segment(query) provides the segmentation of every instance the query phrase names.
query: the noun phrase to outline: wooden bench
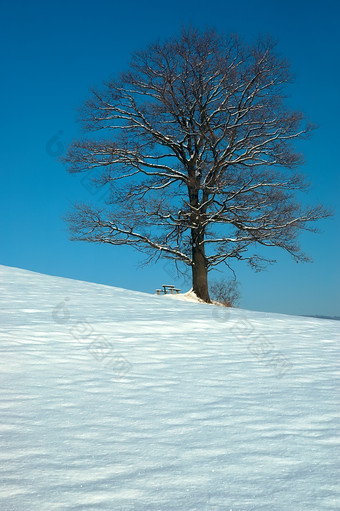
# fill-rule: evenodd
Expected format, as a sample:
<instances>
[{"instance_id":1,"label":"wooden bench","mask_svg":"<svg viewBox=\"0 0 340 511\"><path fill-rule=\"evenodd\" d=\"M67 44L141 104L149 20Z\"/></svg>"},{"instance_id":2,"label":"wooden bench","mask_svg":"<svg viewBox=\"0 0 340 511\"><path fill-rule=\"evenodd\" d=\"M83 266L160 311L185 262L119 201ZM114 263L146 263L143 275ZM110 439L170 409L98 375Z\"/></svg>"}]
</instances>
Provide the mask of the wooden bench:
<instances>
[{"instance_id":1,"label":"wooden bench","mask_svg":"<svg viewBox=\"0 0 340 511\"><path fill-rule=\"evenodd\" d=\"M180 289L174 287L176 286L172 285L162 285L162 288L164 289L156 289L156 294L159 295L163 293L165 295L169 293L172 294L178 294L180 293Z\"/></svg>"}]
</instances>

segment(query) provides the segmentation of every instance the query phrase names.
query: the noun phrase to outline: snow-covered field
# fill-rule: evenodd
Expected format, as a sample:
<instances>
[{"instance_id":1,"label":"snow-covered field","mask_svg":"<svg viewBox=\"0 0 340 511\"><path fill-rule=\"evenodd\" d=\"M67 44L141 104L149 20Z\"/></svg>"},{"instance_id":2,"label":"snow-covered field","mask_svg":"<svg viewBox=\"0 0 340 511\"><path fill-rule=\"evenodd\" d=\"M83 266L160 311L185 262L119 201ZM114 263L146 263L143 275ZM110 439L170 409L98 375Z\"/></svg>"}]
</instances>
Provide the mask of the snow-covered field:
<instances>
[{"instance_id":1,"label":"snow-covered field","mask_svg":"<svg viewBox=\"0 0 340 511\"><path fill-rule=\"evenodd\" d=\"M1 313L0 410L0 511L98 510L121 511L315 511L340 509L338 459L339 322L224 308L43 275L0 265Z\"/></svg>"}]
</instances>

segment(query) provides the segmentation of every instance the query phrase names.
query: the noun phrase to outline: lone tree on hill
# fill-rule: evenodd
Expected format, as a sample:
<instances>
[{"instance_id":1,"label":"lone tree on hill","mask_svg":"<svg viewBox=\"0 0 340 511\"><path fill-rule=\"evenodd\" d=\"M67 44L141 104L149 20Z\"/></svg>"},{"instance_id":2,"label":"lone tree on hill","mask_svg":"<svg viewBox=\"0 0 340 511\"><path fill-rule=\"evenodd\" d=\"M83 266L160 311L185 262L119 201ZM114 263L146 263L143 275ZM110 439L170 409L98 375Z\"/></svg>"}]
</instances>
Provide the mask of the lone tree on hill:
<instances>
[{"instance_id":1,"label":"lone tree on hill","mask_svg":"<svg viewBox=\"0 0 340 511\"><path fill-rule=\"evenodd\" d=\"M284 86L291 81L287 62L275 54L275 43L262 38L251 46L234 37L227 38L212 31L183 30L178 38L152 44L146 50L135 53L128 69L117 79L107 82L100 91L95 90L82 111L82 121L86 130L97 134L72 143L65 158L71 173L92 171L96 185L110 188L110 198L101 209L77 203L68 218L74 239L116 245L130 245L149 254L149 260L163 256L191 267L193 290L204 301L209 302L207 272L221 263L229 264L232 259L247 260L256 271L269 260L255 253L258 246L281 247L299 261L309 260L295 240L301 230L313 230L309 223L329 215L321 206L303 208L295 199L295 192L307 189L303 177L295 170L303 161L292 145L294 140L306 137L313 128L299 112L291 111L284 103Z\"/></svg>"}]
</instances>

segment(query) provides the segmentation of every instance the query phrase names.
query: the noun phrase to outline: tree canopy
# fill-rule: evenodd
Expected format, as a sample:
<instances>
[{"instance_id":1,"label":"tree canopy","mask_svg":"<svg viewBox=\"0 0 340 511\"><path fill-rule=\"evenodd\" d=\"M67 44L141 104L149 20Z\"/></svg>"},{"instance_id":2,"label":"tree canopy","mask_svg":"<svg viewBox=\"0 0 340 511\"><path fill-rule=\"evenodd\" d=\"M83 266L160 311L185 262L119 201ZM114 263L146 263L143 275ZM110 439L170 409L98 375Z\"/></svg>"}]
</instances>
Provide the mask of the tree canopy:
<instances>
[{"instance_id":1,"label":"tree canopy","mask_svg":"<svg viewBox=\"0 0 340 511\"><path fill-rule=\"evenodd\" d=\"M307 137L313 128L302 113L290 110L285 101L285 89L291 78L288 62L277 54L275 43L266 37L248 45L235 36L227 37L210 30L202 32L190 28L171 40L154 43L144 50L134 54L126 72L104 84L101 90L94 90L82 110L81 119L88 136L72 143L65 159L71 172L92 172L97 185L110 188L110 198L102 208L77 203L68 218L74 239L118 245L130 245L147 254L149 259L164 257L192 268L193 291L203 300L209 301L207 273L222 262L229 265L233 259L248 261L254 269L260 269L268 260L258 253L258 246L279 247L288 252L298 261L307 261L307 257L300 249L297 237L302 230L313 230L311 223L328 215L322 206L303 207L296 199L296 191L306 191L308 187L299 169L304 159L295 149L293 141Z\"/></svg>"}]
</instances>

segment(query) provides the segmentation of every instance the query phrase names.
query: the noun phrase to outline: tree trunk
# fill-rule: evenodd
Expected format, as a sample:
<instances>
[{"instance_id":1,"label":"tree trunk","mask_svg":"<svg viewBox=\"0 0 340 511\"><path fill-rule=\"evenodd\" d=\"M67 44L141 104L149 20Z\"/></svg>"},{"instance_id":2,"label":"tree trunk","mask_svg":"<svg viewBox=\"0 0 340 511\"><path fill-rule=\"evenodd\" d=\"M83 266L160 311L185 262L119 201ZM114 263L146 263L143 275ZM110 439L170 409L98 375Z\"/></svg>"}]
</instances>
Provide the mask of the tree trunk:
<instances>
[{"instance_id":1,"label":"tree trunk","mask_svg":"<svg viewBox=\"0 0 340 511\"><path fill-rule=\"evenodd\" d=\"M203 239L203 235L199 236L196 231L197 230L192 230L192 237L193 241L192 246L192 258L193 262L192 267L192 274L193 290L197 297L208 303L211 303L208 288L207 267L205 255L204 250L204 245L200 243Z\"/></svg>"},{"instance_id":2,"label":"tree trunk","mask_svg":"<svg viewBox=\"0 0 340 511\"><path fill-rule=\"evenodd\" d=\"M205 256L204 235L204 229L201 224L201 216L204 211L200 207L199 195L200 185L200 174L193 166L188 169L188 173L190 180L188 188L191 210L191 224L196 227L191 228L192 267L192 279L193 291L199 299L211 304L210 296L209 298L207 271L207 261ZM203 196L203 200L207 201L207 196Z\"/></svg>"}]
</instances>

